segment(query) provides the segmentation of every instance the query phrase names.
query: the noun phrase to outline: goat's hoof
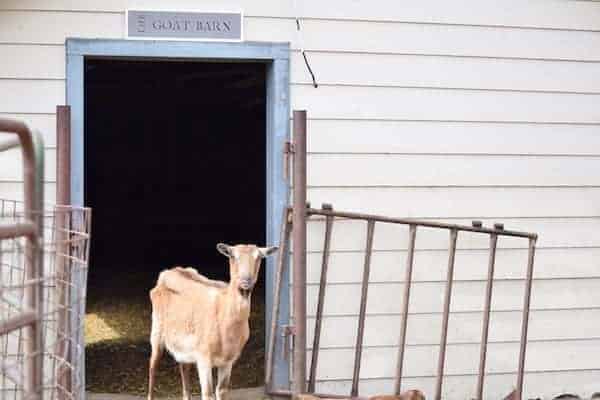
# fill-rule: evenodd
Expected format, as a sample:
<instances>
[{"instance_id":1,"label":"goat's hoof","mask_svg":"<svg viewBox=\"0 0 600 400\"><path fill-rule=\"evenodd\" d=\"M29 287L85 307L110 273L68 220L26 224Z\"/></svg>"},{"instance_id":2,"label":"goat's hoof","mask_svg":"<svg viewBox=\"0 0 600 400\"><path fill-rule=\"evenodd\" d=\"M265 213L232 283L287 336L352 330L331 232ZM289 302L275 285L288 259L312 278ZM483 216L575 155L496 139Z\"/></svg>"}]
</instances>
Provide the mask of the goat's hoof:
<instances>
[{"instance_id":1,"label":"goat's hoof","mask_svg":"<svg viewBox=\"0 0 600 400\"><path fill-rule=\"evenodd\" d=\"M221 390L217 395L217 396L216 400L228 400L229 398L229 391L227 390Z\"/></svg>"}]
</instances>

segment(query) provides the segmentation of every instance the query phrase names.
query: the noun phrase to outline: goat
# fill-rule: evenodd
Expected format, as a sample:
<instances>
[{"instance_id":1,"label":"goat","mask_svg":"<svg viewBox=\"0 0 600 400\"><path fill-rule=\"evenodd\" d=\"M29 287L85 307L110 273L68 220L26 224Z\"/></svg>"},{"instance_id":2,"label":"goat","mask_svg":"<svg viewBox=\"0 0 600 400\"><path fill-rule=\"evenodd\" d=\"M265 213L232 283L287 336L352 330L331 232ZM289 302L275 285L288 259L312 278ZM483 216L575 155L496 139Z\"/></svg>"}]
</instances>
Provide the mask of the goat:
<instances>
[{"instance_id":1,"label":"goat","mask_svg":"<svg viewBox=\"0 0 600 400\"><path fill-rule=\"evenodd\" d=\"M219 242L216 249L229 259L230 279L229 283L208 279L192 268L175 267L161 272L156 285L150 292L152 306L151 351L149 374L148 400L153 400L154 375L165 347L179 364L184 400L191 400L189 374L192 364L196 364L202 393L202 400L210 400L214 399L212 376L212 369L217 367L218 373L216 399L223 400L227 395L232 367L239 357L249 337L249 320L251 301L251 293L257 279L262 259L274 253L278 247L258 247L254 245L244 245L230 246Z\"/></svg>"}]
</instances>

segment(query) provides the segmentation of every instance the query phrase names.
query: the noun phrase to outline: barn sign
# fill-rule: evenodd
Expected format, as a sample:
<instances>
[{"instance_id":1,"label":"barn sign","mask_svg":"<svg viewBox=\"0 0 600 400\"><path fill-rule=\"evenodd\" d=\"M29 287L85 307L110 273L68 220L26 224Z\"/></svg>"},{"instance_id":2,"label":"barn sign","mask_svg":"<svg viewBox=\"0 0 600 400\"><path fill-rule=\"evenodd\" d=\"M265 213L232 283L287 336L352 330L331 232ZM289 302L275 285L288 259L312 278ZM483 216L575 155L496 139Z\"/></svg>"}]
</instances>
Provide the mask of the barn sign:
<instances>
[{"instance_id":1,"label":"barn sign","mask_svg":"<svg viewBox=\"0 0 600 400\"><path fill-rule=\"evenodd\" d=\"M243 41L243 19L242 12L195 12L161 11L127 10L126 25L127 37L133 39L187 40L234 41Z\"/></svg>"}]
</instances>

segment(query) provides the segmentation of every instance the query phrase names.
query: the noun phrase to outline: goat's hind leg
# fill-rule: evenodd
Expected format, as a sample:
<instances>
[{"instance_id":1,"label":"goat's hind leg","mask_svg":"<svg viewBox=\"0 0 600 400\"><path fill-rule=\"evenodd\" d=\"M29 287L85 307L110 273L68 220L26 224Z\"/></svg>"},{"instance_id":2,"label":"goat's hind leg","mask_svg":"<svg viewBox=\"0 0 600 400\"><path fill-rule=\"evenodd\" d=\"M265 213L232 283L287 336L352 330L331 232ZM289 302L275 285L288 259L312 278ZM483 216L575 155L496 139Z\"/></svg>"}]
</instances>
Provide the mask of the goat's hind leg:
<instances>
[{"instance_id":1,"label":"goat's hind leg","mask_svg":"<svg viewBox=\"0 0 600 400\"><path fill-rule=\"evenodd\" d=\"M161 344L157 341L151 341L152 349L149 365L149 371L148 394L148 400L153 400L153 392L155 377L156 370L158 367L159 362L163 352L163 348Z\"/></svg>"},{"instance_id":2,"label":"goat's hind leg","mask_svg":"<svg viewBox=\"0 0 600 400\"><path fill-rule=\"evenodd\" d=\"M191 400L191 388L189 378L189 374L192 364L180 363L179 365L182 382L182 390L183 400Z\"/></svg>"},{"instance_id":3,"label":"goat's hind leg","mask_svg":"<svg viewBox=\"0 0 600 400\"><path fill-rule=\"evenodd\" d=\"M230 363L218 368L218 379L216 389L216 400L227 400L229 389L230 383L230 379L233 363Z\"/></svg>"},{"instance_id":4,"label":"goat's hind leg","mask_svg":"<svg viewBox=\"0 0 600 400\"><path fill-rule=\"evenodd\" d=\"M152 318L152 322L150 338L151 350L151 354L149 364L148 398L148 400L153 400L153 390L154 386L156 369L158 368L159 362L164 350L162 341L161 343L160 324L157 315L153 313Z\"/></svg>"}]
</instances>

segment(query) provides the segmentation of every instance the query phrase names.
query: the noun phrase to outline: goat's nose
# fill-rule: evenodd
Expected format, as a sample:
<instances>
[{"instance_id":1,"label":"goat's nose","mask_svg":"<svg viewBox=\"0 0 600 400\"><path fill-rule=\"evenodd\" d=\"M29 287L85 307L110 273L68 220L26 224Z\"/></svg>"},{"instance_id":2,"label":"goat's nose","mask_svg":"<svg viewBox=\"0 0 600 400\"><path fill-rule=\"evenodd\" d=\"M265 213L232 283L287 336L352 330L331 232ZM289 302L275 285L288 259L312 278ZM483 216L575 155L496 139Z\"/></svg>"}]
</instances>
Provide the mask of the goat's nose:
<instances>
[{"instance_id":1,"label":"goat's nose","mask_svg":"<svg viewBox=\"0 0 600 400\"><path fill-rule=\"evenodd\" d=\"M242 278L240 281L240 288L246 290L248 290L252 288L252 282L251 278Z\"/></svg>"}]
</instances>

